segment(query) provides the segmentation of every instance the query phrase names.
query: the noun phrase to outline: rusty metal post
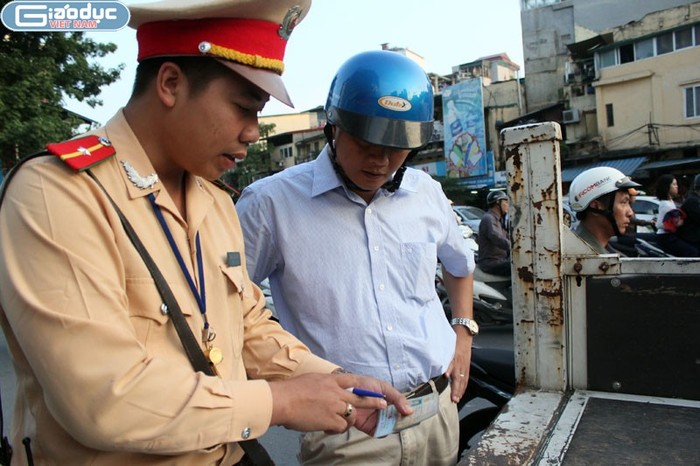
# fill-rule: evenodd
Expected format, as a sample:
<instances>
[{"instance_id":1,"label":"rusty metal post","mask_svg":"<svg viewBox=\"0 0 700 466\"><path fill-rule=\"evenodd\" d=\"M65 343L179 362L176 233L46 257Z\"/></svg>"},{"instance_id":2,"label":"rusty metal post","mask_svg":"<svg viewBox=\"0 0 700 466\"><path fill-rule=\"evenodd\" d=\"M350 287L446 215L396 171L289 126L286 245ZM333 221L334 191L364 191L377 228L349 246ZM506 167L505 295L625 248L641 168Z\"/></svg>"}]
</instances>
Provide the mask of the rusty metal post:
<instances>
[{"instance_id":1,"label":"rusty metal post","mask_svg":"<svg viewBox=\"0 0 700 466\"><path fill-rule=\"evenodd\" d=\"M559 144L561 140L561 129L557 123L548 122L504 129L501 134L501 140L505 149L509 188L513 270L513 300L516 371L519 387L547 390L565 390L567 381L563 310L562 241L562 191Z\"/></svg>"}]
</instances>

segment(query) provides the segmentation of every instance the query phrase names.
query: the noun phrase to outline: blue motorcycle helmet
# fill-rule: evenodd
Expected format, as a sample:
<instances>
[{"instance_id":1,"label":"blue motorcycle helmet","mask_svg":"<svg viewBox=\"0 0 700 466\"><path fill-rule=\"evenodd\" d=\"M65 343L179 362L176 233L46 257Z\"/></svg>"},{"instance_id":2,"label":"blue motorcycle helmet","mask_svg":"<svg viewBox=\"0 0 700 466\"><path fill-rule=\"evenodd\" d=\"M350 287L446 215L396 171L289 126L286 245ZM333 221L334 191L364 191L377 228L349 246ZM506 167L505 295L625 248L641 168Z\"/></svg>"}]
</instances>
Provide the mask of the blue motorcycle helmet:
<instances>
[{"instance_id":1,"label":"blue motorcycle helmet","mask_svg":"<svg viewBox=\"0 0 700 466\"><path fill-rule=\"evenodd\" d=\"M349 188L359 191L367 191L351 181L337 162L332 127L336 126L350 135L375 145L397 149L410 150L407 160L428 143L432 134L434 115L432 86L426 74L418 64L406 56L390 51L368 51L353 56L341 66L331 84L325 108L328 122L324 129L334 168ZM405 162L383 187L390 192L395 192L400 186L406 167Z\"/></svg>"},{"instance_id":2,"label":"blue motorcycle helmet","mask_svg":"<svg viewBox=\"0 0 700 466\"><path fill-rule=\"evenodd\" d=\"M360 139L376 145L400 149L418 149L428 143L433 132L434 108L432 86L424 70L413 60L397 52L378 50L360 53L347 60L339 69L331 84L325 108L329 125L339 126L344 131Z\"/></svg>"}]
</instances>

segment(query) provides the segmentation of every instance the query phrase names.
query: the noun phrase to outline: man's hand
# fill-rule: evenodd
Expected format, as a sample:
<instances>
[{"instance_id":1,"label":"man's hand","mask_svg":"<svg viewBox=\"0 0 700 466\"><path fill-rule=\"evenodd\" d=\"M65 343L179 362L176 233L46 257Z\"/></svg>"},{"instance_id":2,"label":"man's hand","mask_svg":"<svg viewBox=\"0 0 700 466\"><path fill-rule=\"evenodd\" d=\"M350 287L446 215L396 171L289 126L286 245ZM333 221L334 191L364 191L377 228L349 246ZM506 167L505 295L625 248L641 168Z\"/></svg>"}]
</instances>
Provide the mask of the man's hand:
<instances>
[{"instance_id":1,"label":"man's hand","mask_svg":"<svg viewBox=\"0 0 700 466\"><path fill-rule=\"evenodd\" d=\"M369 377L352 374L329 375L319 374L305 374L285 381L269 382L273 398L272 425L281 425L299 431L324 431L328 433L341 433L353 426L371 435L376 427L379 409L385 409L388 403L394 404L401 415L410 415L412 411L405 397L387 383ZM358 396L346 390L351 387L360 388L384 394L385 398Z\"/></svg>"},{"instance_id":2,"label":"man's hand","mask_svg":"<svg viewBox=\"0 0 700 466\"><path fill-rule=\"evenodd\" d=\"M468 332L466 328L460 325L454 326L457 337L455 352L453 359L448 368L446 374L451 381L451 399L453 403L458 403L464 394L466 390L469 378L471 355L471 346L473 337Z\"/></svg>"}]
</instances>

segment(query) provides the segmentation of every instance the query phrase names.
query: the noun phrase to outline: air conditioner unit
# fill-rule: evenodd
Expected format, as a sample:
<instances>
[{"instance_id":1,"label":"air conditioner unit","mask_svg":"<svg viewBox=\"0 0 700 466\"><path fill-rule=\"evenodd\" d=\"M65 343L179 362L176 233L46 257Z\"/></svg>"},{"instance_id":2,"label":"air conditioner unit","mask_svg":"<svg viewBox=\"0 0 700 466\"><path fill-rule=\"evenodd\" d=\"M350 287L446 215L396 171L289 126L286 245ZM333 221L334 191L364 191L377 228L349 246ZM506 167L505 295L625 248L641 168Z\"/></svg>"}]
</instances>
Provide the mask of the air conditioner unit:
<instances>
[{"instance_id":1,"label":"air conditioner unit","mask_svg":"<svg viewBox=\"0 0 700 466\"><path fill-rule=\"evenodd\" d=\"M564 110L562 116L562 120L564 124L569 124L576 123L580 121L580 117L578 109L570 109L568 110Z\"/></svg>"}]
</instances>

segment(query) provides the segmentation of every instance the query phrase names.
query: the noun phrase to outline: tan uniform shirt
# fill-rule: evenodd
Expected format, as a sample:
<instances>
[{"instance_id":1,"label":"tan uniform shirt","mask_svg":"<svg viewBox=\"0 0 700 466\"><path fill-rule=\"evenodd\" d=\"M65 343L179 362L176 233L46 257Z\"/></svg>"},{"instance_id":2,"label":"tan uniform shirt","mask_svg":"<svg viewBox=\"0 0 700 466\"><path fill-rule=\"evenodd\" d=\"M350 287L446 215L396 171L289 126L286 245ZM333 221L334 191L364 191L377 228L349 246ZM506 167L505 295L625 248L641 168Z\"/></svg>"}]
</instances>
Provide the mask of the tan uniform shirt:
<instances>
[{"instance_id":1,"label":"tan uniform shirt","mask_svg":"<svg viewBox=\"0 0 700 466\"><path fill-rule=\"evenodd\" d=\"M98 134L108 137L118 154L91 169L129 219L171 287L198 341L201 337L202 321L200 310L147 197L152 191L193 279L197 282L196 233L200 234L206 288L207 316L217 336L213 343L223 351L224 359L218 367L222 378L195 373L169 318L161 313L161 300L143 260L130 242L106 196L85 173L75 173L56 157L40 157L21 168L9 187L0 212L0 315L19 381L12 425L13 460L26 462L21 440L29 436L36 464L87 464L102 465L235 463L243 453L227 443L260 436L268 429L273 405L268 383L257 378L281 379L307 372L331 372L336 366L312 355L306 347L271 320L260 290L251 283L246 270L241 231L230 195L206 181L190 176L186 185L187 218L183 219L160 182L147 189L138 189L128 178L121 162L126 160L144 177L154 172L153 167L120 111ZM240 253L241 265L227 265L228 252Z\"/></svg>"}]
</instances>

